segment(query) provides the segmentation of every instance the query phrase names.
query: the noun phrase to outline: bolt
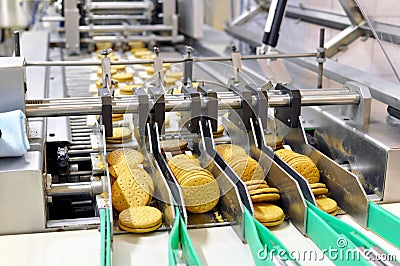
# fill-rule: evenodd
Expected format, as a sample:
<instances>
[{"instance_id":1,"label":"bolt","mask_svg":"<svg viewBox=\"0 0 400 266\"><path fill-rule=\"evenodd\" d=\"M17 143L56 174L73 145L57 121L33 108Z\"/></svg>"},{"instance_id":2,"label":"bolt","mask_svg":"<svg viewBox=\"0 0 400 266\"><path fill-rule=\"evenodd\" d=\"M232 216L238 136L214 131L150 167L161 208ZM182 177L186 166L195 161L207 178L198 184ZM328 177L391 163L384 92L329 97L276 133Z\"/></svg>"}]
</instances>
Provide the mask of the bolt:
<instances>
[{"instance_id":1,"label":"bolt","mask_svg":"<svg viewBox=\"0 0 400 266\"><path fill-rule=\"evenodd\" d=\"M50 132L52 133L49 133L50 138L51 137L55 137L55 133L54 132Z\"/></svg>"},{"instance_id":2,"label":"bolt","mask_svg":"<svg viewBox=\"0 0 400 266\"><path fill-rule=\"evenodd\" d=\"M154 49L153 49L157 57L159 55L160 51L159 47L154 47Z\"/></svg>"},{"instance_id":3,"label":"bolt","mask_svg":"<svg viewBox=\"0 0 400 266\"><path fill-rule=\"evenodd\" d=\"M233 52L236 52L237 51L237 47L236 44L232 44L231 48Z\"/></svg>"}]
</instances>

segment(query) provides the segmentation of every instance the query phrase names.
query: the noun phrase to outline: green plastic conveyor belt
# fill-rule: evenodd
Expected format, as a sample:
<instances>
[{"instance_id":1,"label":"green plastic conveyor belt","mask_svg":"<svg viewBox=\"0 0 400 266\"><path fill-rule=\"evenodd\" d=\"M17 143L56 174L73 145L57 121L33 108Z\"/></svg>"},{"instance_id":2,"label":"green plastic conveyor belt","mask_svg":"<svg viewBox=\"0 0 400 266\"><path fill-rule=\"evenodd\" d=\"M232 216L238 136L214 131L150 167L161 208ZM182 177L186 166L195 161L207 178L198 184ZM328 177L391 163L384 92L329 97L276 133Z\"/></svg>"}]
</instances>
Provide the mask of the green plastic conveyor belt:
<instances>
[{"instance_id":1,"label":"green plastic conveyor belt","mask_svg":"<svg viewBox=\"0 0 400 266\"><path fill-rule=\"evenodd\" d=\"M400 249L400 218L391 213L372 201L369 201L368 212L367 227L375 233L394 245Z\"/></svg>"},{"instance_id":2,"label":"green plastic conveyor belt","mask_svg":"<svg viewBox=\"0 0 400 266\"><path fill-rule=\"evenodd\" d=\"M244 222L245 238L249 246L252 253L253 259L256 265L276 265L277 262L280 265L285 264L289 264L289 263L296 266L297 262L291 259L288 255L289 253L285 246L274 236L270 230L256 220L254 218L244 206Z\"/></svg>"},{"instance_id":3,"label":"green plastic conveyor belt","mask_svg":"<svg viewBox=\"0 0 400 266\"><path fill-rule=\"evenodd\" d=\"M375 243L359 231L348 224L333 216L324 212L314 205L307 201L307 234L331 261L337 265L371 265L371 261L377 261L379 257L387 253Z\"/></svg>"},{"instance_id":4,"label":"green plastic conveyor belt","mask_svg":"<svg viewBox=\"0 0 400 266\"><path fill-rule=\"evenodd\" d=\"M185 224L181 216L178 208L175 209L176 216L173 227L170 233L168 246L169 266L176 265L202 265L199 258L198 254L197 254L191 241Z\"/></svg>"}]
</instances>

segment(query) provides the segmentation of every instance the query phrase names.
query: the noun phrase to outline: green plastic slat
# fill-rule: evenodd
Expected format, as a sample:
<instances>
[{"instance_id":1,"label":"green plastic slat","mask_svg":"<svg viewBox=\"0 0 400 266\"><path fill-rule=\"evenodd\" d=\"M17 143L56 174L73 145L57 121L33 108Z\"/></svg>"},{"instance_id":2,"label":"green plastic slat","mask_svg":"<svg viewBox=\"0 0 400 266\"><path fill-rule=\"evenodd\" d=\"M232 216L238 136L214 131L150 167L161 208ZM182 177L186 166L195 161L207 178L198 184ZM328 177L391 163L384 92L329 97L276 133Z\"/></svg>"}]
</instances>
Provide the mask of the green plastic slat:
<instances>
[{"instance_id":1,"label":"green plastic slat","mask_svg":"<svg viewBox=\"0 0 400 266\"><path fill-rule=\"evenodd\" d=\"M110 209L108 208L106 208L106 247L106 266L111 266L111 252L112 234L112 227L110 219Z\"/></svg>"},{"instance_id":2,"label":"green plastic slat","mask_svg":"<svg viewBox=\"0 0 400 266\"><path fill-rule=\"evenodd\" d=\"M105 211L104 209L100 209L100 231L101 235L100 252L100 264L101 266L105 266L106 264L106 250L105 252L106 246L106 218Z\"/></svg>"},{"instance_id":3,"label":"green plastic slat","mask_svg":"<svg viewBox=\"0 0 400 266\"><path fill-rule=\"evenodd\" d=\"M324 212L309 202L307 201L308 208L307 209L307 235L312 239L328 258L329 258L337 265L372 265L356 250L361 247L362 248L369 249L373 247L380 247L359 231L348 224L331 215Z\"/></svg>"},{"instance_id":4,"label":"green plastic slat","mask_svg":"<svg viewBox=\"0 0 400 266\"><path fill-rule=\"evenodd\" d=\"M180 255L179 247L181 247L181 251L185 262L187 266L188 265L200 266L202 265L199 258L198 254L196 252L188 234L185 224L181 216L178 208L174 211L176 212L176 216L173 227L170 234L169 239L169 248L168 252L169 256L169 265L177 265L178 261L177 261Z\"/></svg>"},{"instance_id":5,"label":"green plastic slat","mask_svg":"<svg viewBox=\"0 0 400 266\"><path fill-rule=\"evenodd\" d=\"M380 236L400 249L400 218L391 213L380 206L374 202L370 201L369 204L368 216L367 223L367 227Z\"/></svg>"},{"instance_id":6,"label":"green plastic slat","mask_svg":"<svg viewBox=\"0 0 400 266\"><path fill-rule=\"evenodd\" d=\"M276 256L280 255L280 259L284 261L293 260L288 256L289 252L280 240L274 236L270 230L256 220L254 218L246 208L244 208L244 222L245 238L250 247L252 253L253 259L256 265L275 265L272 260L271 255Z\"/></svg>"}]
</instances>

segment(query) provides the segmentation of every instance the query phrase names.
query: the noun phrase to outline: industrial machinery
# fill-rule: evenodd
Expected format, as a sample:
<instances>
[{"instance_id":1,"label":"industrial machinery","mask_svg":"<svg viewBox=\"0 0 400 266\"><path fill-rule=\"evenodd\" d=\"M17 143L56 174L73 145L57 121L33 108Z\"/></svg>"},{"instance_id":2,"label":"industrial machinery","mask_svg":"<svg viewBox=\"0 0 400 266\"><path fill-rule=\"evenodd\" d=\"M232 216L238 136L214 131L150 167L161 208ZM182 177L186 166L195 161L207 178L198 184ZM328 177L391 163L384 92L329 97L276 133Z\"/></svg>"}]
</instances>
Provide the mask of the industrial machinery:
<instances>
[{"instance_id":1,"label":"industrial machinery","mask_svg":"<svg viewBox=\"0 0 400 266\"><path fill-rule=\"evenodd\" d=\"M51 5L45 2L35 31L14 34L15 52L13 57L0 57L0 91L8 97L0 97L0 114L20 109L26 117L27 132L30 148L23 156L0 158L0 235L36 234L63 231L68 233L95 230L99 237L92 244L99 245L94 264L107 265L122 265L131 263L166 264L165 257L154 256L152 249L132 243L142 241L159 242L168 247L168 264L173 265L191 265L214 264L219 261L263 265L290 265L311 263L312 258L300 258L292 251L303 252L311 250L318 262L399 265L399 213L389 211L378 204L400 202L397 169L398 118L386 114L384 121L374 113L378 100L390 105L390 113L396 115L398 102L376 89L377 84L365 84L356 79L340 83L332 82L336 87L325 87L332 67L326 58L328 51L324 42L324 31L320 32L319 45L316 50L287 53L276 53L264 48L257 54L242 54L236 44L225 54L216 55L201 41L194 41L192 46L177 45L184 39L178 32L177 1L144 1L120 2L86 1L61 1ZM118 213L112 206L112 179L106 155L117 149L137 149L144 155L143 167L155 183L152 204L163 213L162 227L141 237L128 234L118 224ZM286 215L284 224L269 230L254 219L254 204L244 182L217 150L215 145L228 143L239 145L262 167L268 184L279 189L280 197L278 203ZM218 204L209 212L200 214L188 212L183 190L167 161L173 156L163 149L162 140L187 141L187 148L216 178L220 194ZM276 135L281 136L285 144L295 151L308 156L318 168L331 197L338 202L339 216L333 217L316 208L316 199L307 180L276 155L266 138ZM301 86L294 75L289 82L272 82L264 77L265 61L290 60L312 64L318 74L314 86ZM224 238L212 240L219 245L229 238L229 246L237 249L237 255L224 259L206 246L214 247L212 243L196 239L196 232L206 232L209 238L224 231ZM110 142L115 128L127 128L134 133L121 143ZM356 253L355 257L337 258L325 251L333 248ZM136 49L145 47L155 50L149 57L135 55ZM117 73L133 74L132 81L116 80ZM96 44L109 42L112 46L96 50ZM168 83L167 76L172 72L180 77ZM257 12L269 6L258 0ZM214 135L221 124L225 132L220 136ZM279 15L277 19L282 20L286 5L286 0ZM113 115L123 115L123 120L113 121ZM123 92L124 86L133 86L127 94ZM168 241L161 240L153 236L166 236ZM265 37L264 45L274 45ZM128 47L133 41L141 47ZM243 22L232 23L229 30Z\"/></svg>"}]
</instances>

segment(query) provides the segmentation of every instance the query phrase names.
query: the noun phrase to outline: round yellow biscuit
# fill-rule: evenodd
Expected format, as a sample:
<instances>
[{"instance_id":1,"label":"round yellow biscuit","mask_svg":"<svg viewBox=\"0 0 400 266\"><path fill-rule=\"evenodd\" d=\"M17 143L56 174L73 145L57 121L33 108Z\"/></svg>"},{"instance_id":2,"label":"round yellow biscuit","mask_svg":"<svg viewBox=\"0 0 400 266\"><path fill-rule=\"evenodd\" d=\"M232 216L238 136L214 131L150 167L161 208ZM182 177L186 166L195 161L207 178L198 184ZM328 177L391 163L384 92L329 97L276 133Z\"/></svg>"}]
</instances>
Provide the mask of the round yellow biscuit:
<instances>
[{"instance_id":1,"label":"round yellow biscuit","mask_svg":"<svg viewBox=\"0 0 400 266\"><path fill-rule=\"evenodd\" d=\"M113 43L111 42L105 41L103 42L96 42L96 48L97 50L101 50L108 49L113 47Z\"/></svg>"},{"instance_id":2,"label":"round yellow biscuit","mask_svg":"<svg viewBox=\"0 0 400 266\"><path fill-rule=\"evenodd\" d=\"M112 78L119 82L133 82L134 80L134 74L132 73L117 73L112 75Z\"/></svg>"},{"instance_id":3,"label":"round yellow biscuit","mask_svg":"<svg viewBox=\"0 0 400 266\"><path fill-rule=\"evenodd\" d=\"M254 218L261 223L267 223L271 222L280 221L283 217L284 219L284 214L283 210L279 207L273 204L267 203L257 203L253 205L254 209Z\"/></svg>"},{"instance_id":4,"label":"round yellow biscuit","mask_svg":"<svg viewBox=\"0 0 400 266\"><path fill-rule=\"evenodd\" d=\"M126 65L111 65L111 69L114 69L118 71L125 71L126 69Z\"/></svg>"},{"instance_id":5,"label":"round yellow biscuit","mask_svg":"<svg viewBox=\"0 0 400 266\"><path fill-rule=\"evenodd\" d=\"M161 211L154 207L148 206L135 206L124 210L119 214L119 223L125 226L133 229L137 229L153 227L160 223L162 220L162 215Z\"/></svg>"},{"instance_id":6,"label":"round yellow biscuit","mask_svg":"<svg viewBox=\"0 0 400 266\"><path fill-rule=\"evenodd\" d=\"M317 206L322 210L328 213L333 213L338 210L338 207L336 201L330 198L321 196L322 197L317 197L316 200Z\"/></svg>"},{"instance_id":7,"label":"round yellow biscuit","mask_svg":"<svg viewBox=\"0 0 400 266\"><path fill-rule=\"evenodd\" d=\"M132 130L128 127L114 127L113 130L113 135L112 137L108 137L105 139L110 140L121 140L131 138L132 134Z\"/></svg>"},{"instance_id":8,"label":"round yellow biscuit","mask_svg":"<svg viewBox=\"0 0 400 266\"><path fill-rule=\"evenodd\" d=\"M282 217L282 218L276 221L269 222L265 222L261 223L265 226L270 227L276 226L282 223L283 222L285 217Z\"/></svg>"},{"instance_id":9,"label":"round yellow biscuit","mask_svg":"<svg viewBox=\"0 0 400 266\"><path fill-rule=\"evenodd\" d=\"M144 159L143 154L138 151L133 149L127 148L123 148L125 149L118 149L113 151L108 154L107 158L108 164L112 165L116 165L117 164L122 160L126 161L127 156L128 158L132 158L133 159L129 159L137 163L137 165L143 163Z\"/></svg>"},{"instance_id":10,"label":"round yellow biscuit","mask_svg":"<svg viewBox=\"0 0 400 266\"><path fill-rule=\"evenodd\" d=\"M152 227L144 228L139 228L135 229L125 226L124 225L120 223L118 224L120 228L121 229L128 232L135 233L146 233L151 232L157 230L160 226L161 228L162 222L161 222L156 225Z\"/></svg>"},{"instance_id":11,"label":"round yellow biscuit","mask_svg":"<svg viewBox=\"0 0 400 266\"><path fill-rule=\"evenodd\" d=\"M143 48L145 47L145 43L141 41L130 41L129 40L128 45L131 49Z\"/></svg>"},{"instance_id":12,"label":"round yellow biscuit","mask_svg":"<svg viewBox=\"0 0 400 266\"><path fill-rule=\"evenodd\" d=\"M179 71L167 71L166 73L166 77L169 78L173 78L177 80L182 78L183 76L183 72Z\"/></svg>"}]
</instances>

